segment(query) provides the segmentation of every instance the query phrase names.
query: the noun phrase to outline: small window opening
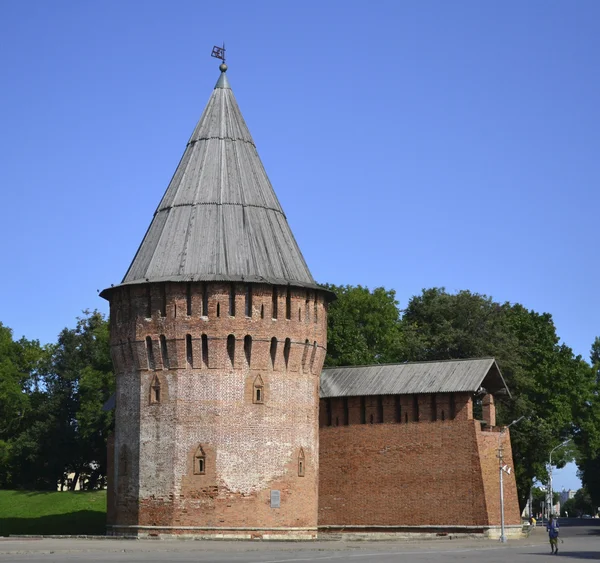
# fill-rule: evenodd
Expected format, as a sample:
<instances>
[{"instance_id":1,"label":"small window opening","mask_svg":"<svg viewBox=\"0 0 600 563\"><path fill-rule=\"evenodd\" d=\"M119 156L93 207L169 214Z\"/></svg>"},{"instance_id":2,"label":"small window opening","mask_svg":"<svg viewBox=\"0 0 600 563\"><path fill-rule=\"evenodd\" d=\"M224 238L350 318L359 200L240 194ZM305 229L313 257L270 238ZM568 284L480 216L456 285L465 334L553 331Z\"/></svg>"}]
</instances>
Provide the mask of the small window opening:
<instances>
[{"instance_id":1,"label":"small window opening","mask_svg":"<svg viewBox=\"0 0 600 563\"><path fill-rule=\"evenodd\" d=\"M418 423L419 419L419 406L418 395L413 395L413 421Z\"/></svg>"},{"instance_id":2,"label":"small window opening","mask_svg":"<svg viewBox=\"0 0 600 563\"><path fill-rule=\"evenodd\" d=\"M306 367L308 356L308 351L310 347L310 344L308 339L306 339L305 342L302 359L302 364L301 362L302 368L302 372L306 372Z\"/></svg>"},{"instance_id":3,"label":"small window opening","mask_svg":"<svg viewBox=\"0 0 600 563\"><path fill-rule=\"evenodd\" d=\"M186 289L186 312L187 316L192 316L192 287L191 283L188 283Z\"/></svg>"},{"instance_id":4,"label":"small window opening","mask_svg":"<svg viewBox=\"0 0 600 563\"><path fill-rule=\"evenodd\" d=\"M332 399L329 398L325 399L326 419L326 425L331 427L332 423L332 417L331 400Z\"/></svg>"},{"instance_id":5,"label":"small window opening","mask_svg":"<svg viewBox=\"0 0 600 563\"><path fill-rule=\"evenodd\" d=\"M335 422L335 426L339 426L339 417L336 416Z\"/></svg>"},{"instance_id":6,"label":"small window opening","mask_svg":"<svg viewBox=\"0 0 600 563\"><path fill-rule=\"evenodd\" d=\"M206 283L202 283L202 309L201 316L207 317L208 315L208 292Z\"/></svg>"},{"instance_id":7,"label":"small window opening","mask_svg":"<svg viewBox=\"0 0 600 563\"><path fill-rule=\"evenodd\" d=\"M164 318L165 316L166 318L167 295L166 288L166 284L161 284L161 297L160 312L160 316Z\"/></svg>"},{"instance_id":8,"label":"small window opening","mask_svg":"<svg viewBox=\"0 0 600 563\"><path fill-rule=\"evenodd\" d=\"M305 476L305 457L303 449L301 447L300 452L298 458L298 476L303 477Z\"/></svg>"},{"instance_id":9,"label":"small window opening","mask_svg":"<svg viewBox=\"0 0 600 563\"><path fill-rule=\"evenodd\" d=\"M155 404L160 403L161 399L161 387L159 378L155 375L152 381L150 391L150 403Z\"/></svg>"},{"instance_id":10,"label":"small window opening","mask_svg":"<svg viewBox=\"0 0 600 563\"><path fill-rule=\"evenodd\" d=\"M383 423L384 419L383 404L383 397L378 395L377 400L377 422L379 423Z\"/></svg>"},{"instance_id":11,"label":"small window opening","mask_svg":"<svg viewBox=\"0 0 600 563\"><path fill-rule=\"evenodd\" d=\"M286 318L287 320L291 320L291 291L288 285L286 293Z\"/></svg>"},{"instance_id":12,"label":"small window opening","mask_svg":"<svg viewBox=\"0 0 600 563\"><path fill-rule=\"evenodd\" d=\"M314 341L311 353L310 364L310 372L313 373L313 369L315 361L317 350L317 343L318 342Z\"/></svg>"},{"instance_id":13,"label":"small window opening","mask_svg":"<svg viewBox=\"0 0 600 563\"><path fill-rule=\"evenodd\" d=\"M192 341L192 337L189 333L186 336L186 357L187 363L189 368L193 367L193 358Z\"/></svg>"},{"instance_id":14,"label":"small window opening","mask_svg":"<svg viewBox=\"0 0 600 563\"><path fill-rule=\"evenodd\" d=\"M450 420L454 420L456 413L456 408L455 397L454 393L451 393L449 399L449 416Z\"/></svg>"},{"instance_id":15,"label":"small window opening","mask_svg":"<svg viewBox=\"0 0 600 563\"><path fill-rule=\"evenodd\" d=\"M229 316L234 317L235 317L236 313L236 305L235 301L236 299L236 295L235 284L231 284L230 288L229 299Z\"/></svg>"},{"instance_id":16,"label":"small window opening","mask_svg":"<svg viewBox=\"0 0 600 563\"><path fill-rule=\"evenodd\" d=\"M276 337L271 338L270 353L273 370L275 367L277 349L277 341Z\"/></svg>"},{"instance_id":17,"label":"small window opening","mask_svg":"<svg viewBox=\"0 0 600 563\"><path fill-rule=\"evenodd\" d=\"M284 346L284 356L285 368L288 369L289 359L291 346L291 342L290 338L286 338Z\"/></svg>"},{"instance_id":18,"label":"small window opening","mask_svg":"<svg viewBox=\"0 0 600 563\"><path fill-rule=\"evenodd\" d=\"M398 424L402 422L402 413L400 396L399 395L395 395L395 420Z\"/></svg>"},{"instance_id":19,"label":"small window opening","mask_svg":"<svg viewBox=\"0 0 600 563\"><path fill-rule=\"evenodd\" d=\"M227 336L227 351L231 365L234 366L235 364L235 336L231 334Z\"/></svg>"},{"instance_id":20,"label":"small window opening","mask_svg":"<svg viewBox=\"0 0 600 563\"><path fill-rule=\"evenodd\" d=\"M248 317L252 317L252 287L249 283L246 287L245 302L245 316Z\"/></svg>"},{"instance_id":21,"label":"small window opening","mask_svg":"<svg viewBox=\"0 0 600 563\"><path fill-rule=\"evenodd\" d=\"M431 421L435 422L436 420L437 422L437 399L435 394L431 394Z\"/></svg>"},{"instance_id":22,"label":"small window opening","mask_svg":"<svg viewBox=\"0 0 600 563\"><path fill-rule=\"evenodd\" d=\"M264 403L264 384L262 379L260 375L254 380L253 389L253 403L260 404Z\"/></svg>"},{"instance_id":23,"label":"small window opening","mask_svg":"<svg viewBox=\"0 0 600 563\"><path fill-rule=\"evenodd\" d=\"M318 300L317 295L315 292L314 307L314 323L317 323L318 321Z\"/></svg>"},{"instance_id":24,"label":"small window opening","mask_svg":"<svg viewBox=\"0 0 600 563\"><path fill-rule=\"evenodd\" d=\"M244 350L246 362L249 368L251 364L252 342L252 338L250 335L246 335L244 339Z\"/></svg>"},{"instance_id":25,"label":"small window opening","mask_svg":"<svg viewBox=\"0 0 600 563\"><path fill-rule=\"evenodd\" d=\"M370 416L370 424L373 424L374 420L374 417L372 413Z\"/></svg>"},{"instance_id":26,"label":"small window opening","mask_svg":"<svg viewBox=\"0 0 600 563\"><path fill-rule=\"evenodd\" d=\"M444 410L441 410L441 420L444 421L445 421L445 414Z\"/></svg>"},{"instance_id":27,"label":"small window opening","mask_svg":"<svg viewBox=\"0 0 600 563\"><path fill-rule=\"evenodd\" d=\"M168 353L166 337L162 334L160 337L160 343L161 353L162 357L163 369L170 369L170 366Z\"/></svg>"},{"instance_id":28,"label":"small window opening","mask_svg":"<svg viewBox=\"0 0 600 563\"><path fill-rule=\"evenodd\" d=\"M220 303L217 303L216 310L216 317L219 318L220 316Z\"/></svg>"},{"instance_id":29,"label":"small window opening","mask_svg":"<svg viewBox=\"0 0 600 563\"><path fill-rule=\"evenodd\" d=\"M302 319L301 312L301 307L299 307L298 310L298 320L300 323Z\"/></svg>"},{"instance_id":30,"label":"small window opening","mask_svg":"<svg viewBox=\"0 0 600 563\"><path fill-rule=\"evenodd\" d=\"M479 396L473 398L473 416L475 420L483 420L483 407L482 398L483 397Z\"/></svg>"},{"instance_id":31,"label":"small window opening","mask_svg":"<svg viewBox=\"0 0 600 563\"><path fill-rule=\"evenodd\" d=\"M126 288L126 294L127 306L126 313L127 311L126 319L127 321L135 319L134 318L134 309L132 300L131 295L131 289L128 285Z\"/></svg>"},{"instance_id":32,"label":"small window opening","mask_svg":"<svg viewBox=\"0 0 600 563\"><path fill-rule=\"evenodd\" d=\"M151 318L152 314L151 290L151 289L150 285L146 285L146 310L145 317L147 318Z\"/></svg>"},{"instance_id":33,"label":"small window opening","mask_svg":"<svg viewBox=\"0 0 600 563\"><path fill-rule=\"evenodd\" d=\"M261 305L261 311L260 316L261 314L261 319L264 319L264 305Z\"/></svg>"},{"instance_id":34,"label":"small window opening","mask_svg":"<svg viewBox=\"0 0 600 563\"><path fill-rule=\"evenodd\" d=\"M306 292L305 305L305 322L309 323L310 309L310 295L308 291Z\"/></svg>"},{"instance_id":35,"label":"small window opening","mask_svg":"<svg viewBox=\"0 0 600 563\"><path fill-rule=\"evenodd\" d=\"M206 468L206 458L205 453L201 445L199 445L195 453L194 458L194 474L199 475L205 474Z\"/></svg>"},{"instance_id":36,"label":"small window opening","mask_svg":"<svg viewBox=\"0 0 600 563\"><path fill-rule=\"evenodd\" d=\"M364 396L360 398L360 420L361 424L366 424L366 400Z\"/></svg>"},{"instance_id":37,"label":"small window opening","mask_svg":"<svg viewBox=\"0 0 600 563\"><path fill-rule=\"evenodd\" d=\"M147 370L156 370L155 361L153 350L153 345L152 340L149 335L146 339L147 364Z\"/></svg>"},{"instance_id":38,"label":"small window opening","mask_svg":"<svg viewBox=\"0 0 600 563\"><path fill-rule=\"evenodd\" d=\"M343 397L343 421L344 425L349 425L349 410L348 399L347 397Z\"/></svg>"},{"instance_id":39,"label":"small window opening","mask_svg":"<svg viewBox=\"0 0 600 563\"><path fill-rule=\"evenodd\" d=\"M405 413L405 423L408 423L408 413Z\"/></svg>"},{"instance_id":40,"label":"small window opening","mask_svg":"<svg viewBox=\"0 0 600 563\"><path fill-rule=\"evenodd\" d=\"M202 360L204 367L208 367L209 365L209 357L208 342L208 338L206 334L203 334L201 338L202 348Z\"/></svg>"},{"instance_id":41,"label":"small window opening","mask_svg":"<svg viewBox=\"0 0 600 563\"><path fill-rule=\"evenodd\" d=\"M273 287L272 296L272 317L273 319L277 319L278 315L278 294L277 287Z\"/></svg>"}]
</instances>

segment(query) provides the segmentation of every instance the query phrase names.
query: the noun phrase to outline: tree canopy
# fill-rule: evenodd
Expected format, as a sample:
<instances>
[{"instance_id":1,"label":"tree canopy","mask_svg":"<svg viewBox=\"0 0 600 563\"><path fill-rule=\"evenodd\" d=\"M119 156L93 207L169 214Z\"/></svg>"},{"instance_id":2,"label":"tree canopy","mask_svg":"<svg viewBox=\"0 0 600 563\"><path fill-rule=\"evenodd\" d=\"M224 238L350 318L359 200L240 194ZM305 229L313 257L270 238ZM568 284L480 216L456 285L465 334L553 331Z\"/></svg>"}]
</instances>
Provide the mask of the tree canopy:
<instances>
[{"instance_id":1,"label":"tree canopy","mask_svg":"<svg viewBox=\"0 0 600 563\"><path fill-rule=\"evenodd\" d=\"M85 486L93 488L101 484L106 472L106 440L112 425L112 413L102 411L102 406L114 390L114 381L110 357L107 322L99 312L85 312L74 329L63 329L55 345L42 347L35 341L22 340L15 342L9 329L0 325L0 462L0 487L56 490L58 483L66 483L67 474L74 473L75 477L70 483L73 488L82 474L86 474Z\"/></svg>"}]
</instances>

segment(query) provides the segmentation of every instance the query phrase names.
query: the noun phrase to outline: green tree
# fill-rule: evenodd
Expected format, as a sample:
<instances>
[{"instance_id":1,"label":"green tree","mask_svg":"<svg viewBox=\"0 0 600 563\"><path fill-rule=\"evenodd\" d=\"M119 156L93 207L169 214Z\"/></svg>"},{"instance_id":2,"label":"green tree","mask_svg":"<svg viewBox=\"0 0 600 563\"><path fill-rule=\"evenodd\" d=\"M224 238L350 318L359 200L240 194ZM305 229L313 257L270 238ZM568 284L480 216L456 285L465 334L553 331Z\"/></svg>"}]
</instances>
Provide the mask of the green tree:
<instances>
[{"instance_id":1,"label":"green tree","mask_svg":"<svg viewBox=\"0 0 600 563\"><path fill-rule=\"evenodd\" d=\"M600 506L600 338L596 337L591 349L590 358L595 379L595 383L592 396L582 409L580 416L582 421L579 440L580 444L580 453L578 461L578 465L582 482L591 499L592 503L596 507Z\"/></svg>"},{"instance_id":2,"label":"green tree","mask_svg":"<svg viewBox=\"0 0 600 563\"><path fill-rule=\"evenodd\" d=\"M326 285L325 288L335 293L337 299L330 304L328 314L328 352L325 363L326 366L360 365L396 361L398 357L400 334L400 316L394 291L378 288L373 290L360 286L344 286Z\"/></svg>"},{"instance_id":3,"label":"green tree","mask_svg":"<svg viewBox=\"0 0 600 563\"><path fill-rule=\"evenodd\" d=\"M600 384L600 337L596 337L593 343L591 348L590 357L591 363L596 374L596 379L598 384Z\"/></svg>"},{"instance_id":4,"label":"green tree","mask_svg":"<svg viewBox=\"0 0 600 563\"><path fill-rule=\"evenodd\" d=\"M25 380L28 389L29 411L20 431L10 443L11 486L36 489L55 490L59 482L65 482L68 473L74 473L73 489L82 474L87 476L86 484L91 488L101 485L106 474L106 441L113 424L112 413L102 411L102 406L114 390L114 378L112 372L108 334L108 323L98 311L85 312L74 329L63 329L56 344L47 348L45 360L38 362L35 369L30 369Z\"/></svg>"},{"instance_id":5,"label":"green tree","mask_svg":"<svg viewBox=\"0 0 600 563\"><path fill-rule=\"evenodd\" d=\"M568 499L561 508L561 514L566 515L567 511L570 516L579 517L585 514L592 515L596 514L597 510L595 509L590 495L586 488L584 487L577 491L572 499Z\"/></svg>"},{"instance_id":6,"label":"green tree","mask_svg":"<svg viewBox=\"0 0 600 563\"><path fill-rule=\"evenodd\" d=\"M516 467L515 472L521 508L526 504L530 487L536 478L543 482L547 479L546 465L550 449L573 435L579 442L578 427L593 390L593 375L589 366L568 347L560 344L551 316L530 311L518 304L494 302L492 298L467 291L449 294L442 288L432 288L424 291L410 300L404 313L401 324L403 353L406 360L438 360L494 356L497 360L513 396L512 401L505 397L498 403L498 422L503 425L521 416L527 418L512 429L511 438ZM558 450L552 460L560 467L568 460L567 450Z\"/></svg>"},{"instance_id":7,"label":"green tree","mask_svg":"<svg viewBox=\"0 0 600 563\"><path fill-rule=\"evenodd\" d=\"M31 391L35 388L40 367L47 355L47 350L41 347L38 341L29 341L24 338L18 341L13 340L11 330L0 323L0 486L5 487L11 483L18 470L14 463L14 449L16 437L27 428L35 403L31 399Z\"/></svg>"}]
</instances>

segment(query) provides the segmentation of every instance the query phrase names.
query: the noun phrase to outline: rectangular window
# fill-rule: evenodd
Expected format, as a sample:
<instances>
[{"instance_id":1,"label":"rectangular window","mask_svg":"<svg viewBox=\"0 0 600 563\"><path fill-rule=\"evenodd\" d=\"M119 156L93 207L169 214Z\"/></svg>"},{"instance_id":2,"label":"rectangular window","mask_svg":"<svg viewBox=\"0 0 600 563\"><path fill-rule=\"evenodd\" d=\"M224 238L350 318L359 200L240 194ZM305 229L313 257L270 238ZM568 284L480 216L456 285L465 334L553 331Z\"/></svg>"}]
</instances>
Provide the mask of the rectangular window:
<instances>
[{"instance_id":1,"label":"rectangular window","mask_svg":"<svg viewBox=\"0 0 600 563\"><path fill-rule=\"evenodd\" d=\"M413 395L413 421L418 423L419 419L419 399L417 394Z\"/></svg>"},{"instance_id":2,"label":"rectangular window","mask_svg":"<svg viewBox=\"0 0 600 563\"><path fill-rule=\"evenodd\" d=\"M193 357L192 342L192 338L190 334L186 335L186 358L188 366L189 367L193 367Z\"/></svg>"},{"instance_id":3,"label":"rectangular window","mask_svg":"<svg viewBox=\"0 0 600 563\"><path fill-rule=\"evenodd\" d=\"M167 295L166 288L166 284L161 284L161 295L160 314L162 318L166 317Z\"/></svg>"},{"instance_id":4,"label":"rectangular window","mask_svg":"<svg viewBox=\"0 0 600 563\"><path fill-rule=\"evenodd\" d=\"M187 316L191 316L192 314L192 287L191 283L187 283L186 294L186 312Z\"/></svg>"},{"instance_id":5,"label":"rectangular window","mask_svg":"<svg viewBox=\"0 0 600 563\"><path fill-rule=\"evenodd\" d=\"M208 293L207 284L203 282L202 287L202 309L201 316L207 317L208 315Z\"/></svg>"},{"instance_id":6,"label":"rectangular window","mask_svg":"<svg viewBox=\"0 0 600 563\"><path fill-rule=\"evenodd\" d=\"M449 399L449 417L452 421L455 418L456 412L455 394L451 392Z\"/></svg>"},{"instance_id":7,"label":"rectangular window","mask_svg":"<svg viewBox=\"0 0 600 563\"><path fill-rule=\"evenodd\" d=\"M401 423L402 421L401 397L399 395L395 395L395 419L396 423Z\"/></svg>"},{"instance_id":8,"label":"rectangular window","mask_svg":"<svg viewBox=\"0 0 600 563\"><path fill-rule=\"evenodd\" d=\"M278 315L278 294L277 287L273 287L272 296L272 317L273 319L277 319Z\"/></svg>"},{"instance_id":9,"label":"rectangular window","mask_svg":"<svg viewBox=\"0 0 600 563\"><path fill-rule=\"evenodd\" d=\"M236 295L235 284L231 284L230 288L229 301L229 316L234 317L235 317L236 312L235 301Z\"/></svg>"},{"instance_id":10,"label":"rectangular window","mask_svg":"<svg viewBox=\"0 0 600 563\"><path fill-rule=\"evenodd\" d=\"M384 419L383 402L383 397L378 395L377 400L377 422L379 423L383 423Z\"/></svg>"},{"instance_id":11,"label":"rectangular window","mask_svg":"<svg viewBox=\"0 0 600 563\"><path fill-rule=\"evenodd\" d=\"M205 368L209 367L209 356L208 343L208 339L206 334L203 334L201 338L202 350L202 361Z\"/></svg>"},{"instance_id":12,"label":"rectangular window","mask_svg":"<svg viewBox=\"0 0 600 563\"><path fill-rule=\"evenodd\" d=\"M145 317L147 318L151 318L152 314L151 290L151 289L150 285L149 285L147 286L146 287L146 310Z\"/></svg>"},{"instance_id":13,"label":"rectangular window","mask_svg":"<svg viewBox=\"0 0 600 563\"><path fill-rule=\"evenodd\" d=\"M286 319L289 320L291 319L291 292L289 287L287 288L286 297Z\"/></svg>"},{"instance_id":14,"label":"rectangular window","mask_svg":"<svg viewBox=\"0 0 600 563\"><path fill-rule=\"evenodd\" d=\"M246 289L245 302L245 316L248 317L252 317L252 287L251 285L247 285Z\"/></svg>"}]
</instances>

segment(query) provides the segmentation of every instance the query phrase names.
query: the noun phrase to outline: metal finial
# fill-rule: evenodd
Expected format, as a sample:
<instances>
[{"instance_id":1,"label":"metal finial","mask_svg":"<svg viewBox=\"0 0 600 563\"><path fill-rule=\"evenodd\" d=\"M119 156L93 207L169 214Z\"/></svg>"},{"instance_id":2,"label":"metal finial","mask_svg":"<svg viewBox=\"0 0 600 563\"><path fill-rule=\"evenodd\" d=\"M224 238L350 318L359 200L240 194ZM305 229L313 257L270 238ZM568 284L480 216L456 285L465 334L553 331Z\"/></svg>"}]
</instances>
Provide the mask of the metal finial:
<instances>
[{"instance_id":1,"label":"metal finial","mask_svg":"<svg viewBox=\"0 0 600 563\"><path fill-rule=\"evenodd\" d=\"M219 66L221 72L226 72L227 68L227 66L225 63L225 44L223 43L222 47L214 46L211 55L212 57L220 59L224 62Z\"/></svg>"}]
</instances>

